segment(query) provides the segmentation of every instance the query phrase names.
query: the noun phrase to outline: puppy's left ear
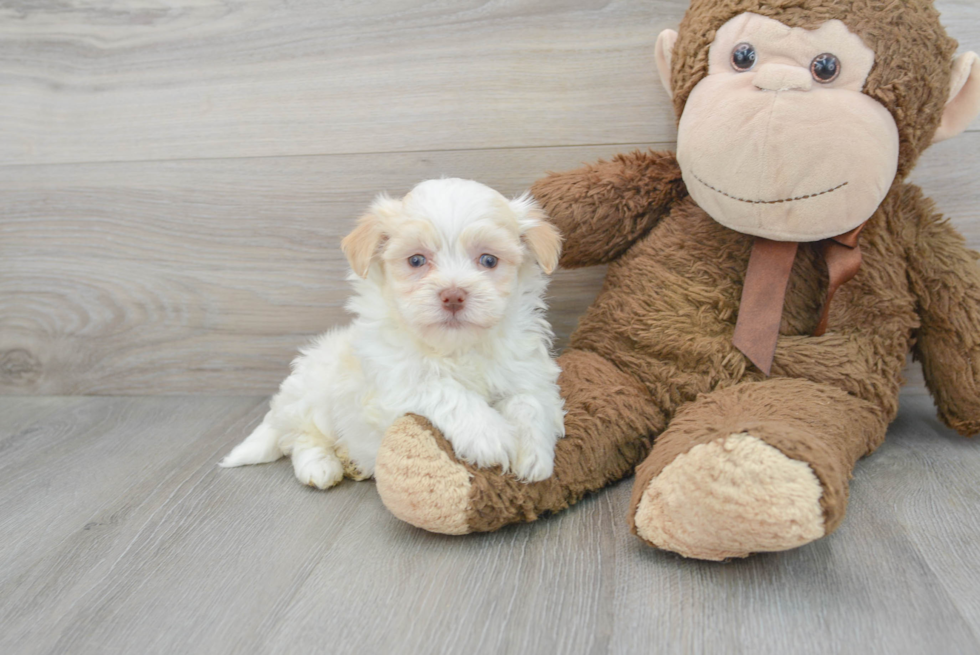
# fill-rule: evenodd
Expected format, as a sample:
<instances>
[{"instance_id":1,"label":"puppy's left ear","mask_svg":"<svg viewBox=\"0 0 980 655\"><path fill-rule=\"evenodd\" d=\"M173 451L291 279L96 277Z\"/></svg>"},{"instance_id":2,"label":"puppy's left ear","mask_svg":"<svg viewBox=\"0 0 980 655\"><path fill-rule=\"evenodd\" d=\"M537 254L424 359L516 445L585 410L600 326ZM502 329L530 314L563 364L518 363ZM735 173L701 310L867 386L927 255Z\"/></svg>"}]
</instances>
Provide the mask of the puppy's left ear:
<instances>
[{"instance_id":1,"label":"puppy's left ear","mask_svg":"<svg viewBox=\"0 0 980 655\"><path fill-rule=\"evenodd\" d=\"M530 194L527 193L511 202L511 207L517 216L520 229L521 238L546 274L550 274L557 268L561 252L562 238L557 228L548 220L547 216Z\"/></svg>"},{"instance_id":2,"label":"puppy's left ear","mask_svg":"<svg viewBox=\"0 0 980 655\"><path fill-rule=\"evenodd\" d=\"M362 278L367 278L371 263L383 244L387 239L385 227L387 220L395 216L401 208L401 202L390 198L385 195L377 197L367 212L358 219L357 225L353 231L342 240L341 247L353 271Z\"/></svg>"}]
</instances>

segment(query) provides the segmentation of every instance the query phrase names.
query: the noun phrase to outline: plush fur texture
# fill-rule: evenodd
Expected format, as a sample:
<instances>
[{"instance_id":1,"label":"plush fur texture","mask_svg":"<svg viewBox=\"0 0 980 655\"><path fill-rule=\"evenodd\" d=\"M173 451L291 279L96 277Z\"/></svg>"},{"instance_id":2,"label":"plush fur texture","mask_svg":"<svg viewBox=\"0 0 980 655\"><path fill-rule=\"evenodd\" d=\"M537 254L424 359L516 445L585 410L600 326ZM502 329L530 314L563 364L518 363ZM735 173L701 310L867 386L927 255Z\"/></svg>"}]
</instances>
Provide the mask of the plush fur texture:
<instances>
[{"instance_id":1,"label":"plush fur texture","mask_svg":"<svg viewBox=\"0 0 980 655\"><path fill-rule=\"evenodd\" d=\"M683 555L719 559L740 555L749 547L758 551L777 551L799 546L824 535L824 518L820 502L822 486L806 462L786 458L778 449L747 433L738 433L699 444L674 459L646 487L633 518L635 524L649 527L642 535L649 542ZM746 531L751 535L751 543L745 543Z\"/></svg>"},{"instance_id":2,"label":"plush fur texture","mask_svg":"<svg viewBox=\"0 0 980 655\"><path fill-rule=\"evenodd\" d=\"M829 19L840 19L875 51L876 61L863 90L892 113L902 141L897 176L859 238L864 260L856 276L840 288L831 306L827 333L813 337L829 281L820 243L801 243L789 281L771 376L769 380L731 344L753 237L727 228L711 218L687 194L677 162L671 153L635 153L541 179L532 191L566 237L562 267L609 263L605 286L582 319L559 363L563 370L559 381L566 404L566 436L556 448L554 477L525 486L504 473L467 468L470 502L463 515L469 531L486 530L556 511L638 468L628 517L634 532L648 543L693 557L719 559L796 546L834 531L844 517L850 477L856 460L880 446L897 409L903 368L910 349L922 365L943 422L965 435L980 433L980 267L960 236L904 178L933 137L949 95L954 42L946 36L929 1L693 0L671 58L674 95L679 116L689 93L706 72L708 48L718 27L741 12L752 12L810 29ZM406 437L396 429L387 434L381 449L393 448ZM425 485L419 479L403 484L403 495Z\"/></svg>"},{"instance_id":3,"label":"plush fur texture","mask_svg":"<svg viewBox=\"0 0 980 655\"><path fill-rule=\"evenodd\" d=\"M399 417L409 412L424 414L451 439L457 456L481 466L497 466L529 481L547 478L552 474L554 443L564 434L562 404L556 383L558 368L549 356L552 334L544 316L545 269L553 270L561 247L557 234L528 196L509 202L490 188L467 180L445 179L420 183L402 201L380 197L343 244L356 275L351 276L355 292L347 307L356 316L351 326L324 334L293 363L293 372L283 383L261 425L220 463L225 467L268 462L290 454L299 481L323 489L347 476L360 479L374 475L376 454L385 430Z\"/></svg>"},{"instance_id":4,"label":"plush fur texture","mask_svg":"<svg viewBox=\"0 0 980 655\"><path fill-rule=\"evenodd\" d=\"M407 437L378 452L376 467L385 473L377 478L378 491L383 497L391 499L388 508L395 516L430 531L446 534L464 534L470 531L466 518L470 502L470 481L472 477L468 466L455 466L453 447L443 438L433 439L428 436L435 431L430 421L416 415L409 415L399 419L390 429Z\"/></svg>"}]
</instances>

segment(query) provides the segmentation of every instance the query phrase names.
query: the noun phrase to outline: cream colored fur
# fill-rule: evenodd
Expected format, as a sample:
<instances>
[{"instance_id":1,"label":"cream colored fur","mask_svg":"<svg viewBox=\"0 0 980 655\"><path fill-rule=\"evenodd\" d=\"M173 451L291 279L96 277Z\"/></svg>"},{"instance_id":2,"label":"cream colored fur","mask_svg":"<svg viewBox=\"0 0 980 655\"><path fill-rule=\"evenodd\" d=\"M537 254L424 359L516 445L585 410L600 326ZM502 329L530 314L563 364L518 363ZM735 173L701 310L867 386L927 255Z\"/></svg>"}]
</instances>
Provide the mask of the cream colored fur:
<instances>
[{"instance_id":1,"label":"cream colored fur","mask_svg":"<svg viewBox=\"0 0 980 655\"><path fill-rule=\"evenodd\" d=\"M824 535L823 514L820 502L822 486L807 463L790 459L773 447L745 432L709 443L696 446L667 465L648 487L639 504L635 518L638 535L658 546L693 558L713 560L744 556L748 551L778 551L797 547Z\"/></svg>"},{"instance_id":2,"label":"cream colored fur","mask_svg":"<svg viewBox=\"0 0 980 655\"><path fill-rule=\"evenodd\" d=\"M220 463L225 467L268 462L290 454L299 481L322 489L338 483L345 475L358 478L373 476L379 444L388 426L407 412L425 416L446 435L460 458L483 467L499 465L526 480L540 480L552 475L555 441L564 434L562 402L556 382L559 370L549 353L553 334L544 317L545 268L552 269L559 255L560 239L529 196L510 201L484 185L458 178L424 181L400 201L381 196L343 244L355 274L350 277L356 291L347 308L356 316L351 326L323 334L293 362L293 373L284 381L263 422Z\"/></svg>"}]
</instances>

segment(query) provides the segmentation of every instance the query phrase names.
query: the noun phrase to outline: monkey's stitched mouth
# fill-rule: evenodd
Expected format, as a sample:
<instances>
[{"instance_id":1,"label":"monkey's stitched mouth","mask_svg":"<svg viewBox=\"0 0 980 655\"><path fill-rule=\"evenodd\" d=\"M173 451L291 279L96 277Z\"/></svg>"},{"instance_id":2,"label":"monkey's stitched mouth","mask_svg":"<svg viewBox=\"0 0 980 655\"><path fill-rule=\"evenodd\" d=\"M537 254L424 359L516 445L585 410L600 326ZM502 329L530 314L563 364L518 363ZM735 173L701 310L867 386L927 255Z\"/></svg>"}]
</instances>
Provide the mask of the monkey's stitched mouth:
<instances>
[{"instance_id":1,"label":"monkey's stitched mouth","mask_svg":"<svg viewBox=\"0 0 980 655\"><path fill-rule=\"evenodd\" d=\"M797 197L775 200L753 200L736 197L709 184L696 175L692 173L696 180L708 188L722 195L734 200L750 204L777 204L813 198L834 192L848 185L848 182L844 182L830 189L816 193L809 194Z\"/></svg>"}]
</instances>

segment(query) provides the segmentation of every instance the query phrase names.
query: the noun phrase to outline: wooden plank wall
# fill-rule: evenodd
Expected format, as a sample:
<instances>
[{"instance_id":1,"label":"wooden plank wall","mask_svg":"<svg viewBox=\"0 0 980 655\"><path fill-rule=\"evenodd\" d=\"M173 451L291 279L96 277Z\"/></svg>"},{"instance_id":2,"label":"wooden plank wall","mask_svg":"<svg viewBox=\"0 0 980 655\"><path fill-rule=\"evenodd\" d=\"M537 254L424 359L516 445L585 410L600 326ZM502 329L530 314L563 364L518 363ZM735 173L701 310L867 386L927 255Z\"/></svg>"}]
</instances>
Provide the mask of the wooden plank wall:
<instances>
[{"instance_id":1,"label":"wooden plank wall","mask_svg":"<svg viewBox=\"0 0 980 655\"><path fill-rule=\"evenodd\" d=\"M383 0L364 2L191 0L103 3L63 0L51 2L0 2L0 394L265 394L277 388L297 347L328 326L344 322L345 270L338 242L373 195L384 189L398 195L422 179L442 175L473 177L510 194L518 193L543 174L636 147L673 148L673 115L653 67L653 46L660 29L677 26L687 3L682 0L466 1ZM913 176L980 248L980 122L968 134L933 148ZM558 273L552 287L552 321L563 340L600 286L602 269ZM980 6L972 0L938 0L949 30L966 49L980 50Z\"/></svg>"}]
</instances>

